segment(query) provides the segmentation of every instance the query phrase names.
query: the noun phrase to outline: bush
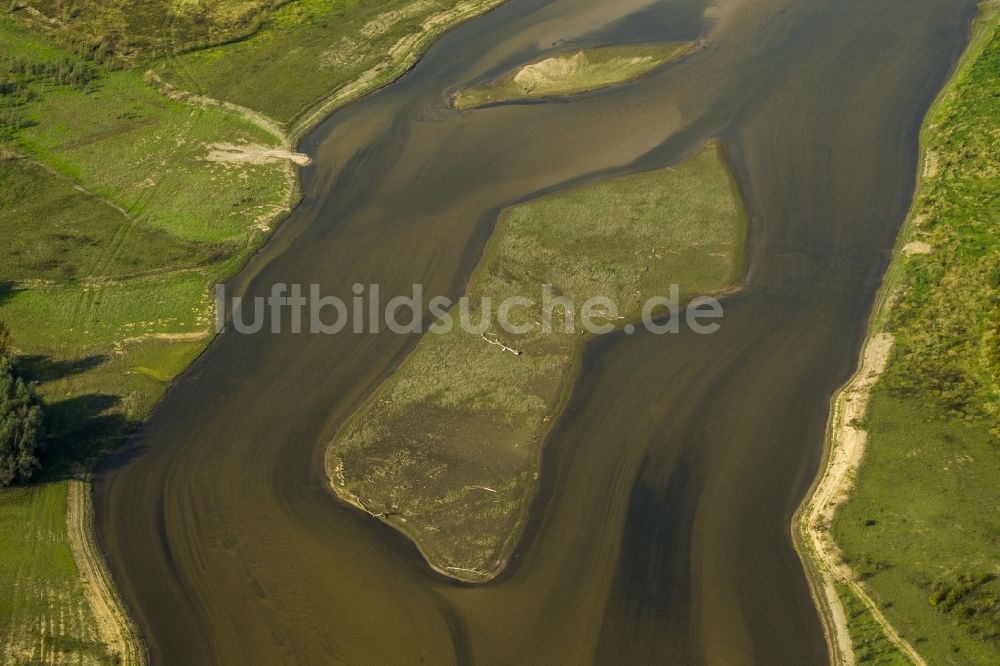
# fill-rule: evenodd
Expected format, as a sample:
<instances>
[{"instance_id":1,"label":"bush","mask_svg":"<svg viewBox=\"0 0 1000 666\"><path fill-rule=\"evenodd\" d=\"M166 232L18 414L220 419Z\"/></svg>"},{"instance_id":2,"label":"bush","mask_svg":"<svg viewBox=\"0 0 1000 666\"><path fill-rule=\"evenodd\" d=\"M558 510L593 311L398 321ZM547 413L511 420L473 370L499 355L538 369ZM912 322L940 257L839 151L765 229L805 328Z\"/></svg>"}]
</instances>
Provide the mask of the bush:
<instances>
[{"instance_id":1,"label":"bush","mask_svg":"<svg viewBox=\"0 0 1000 666\"><path fill-rule=\"evenodd\" d=\"M995 642L1000 641L1000 601L994 589L990 589L989 584L996 580L996 576L992 574L964 574L952 580L937 580L932 587L928 602L940 611L951 615L954 621L964 626L970 634L978 638Z\"/></svg>"},{"instance_id":2,"label":"bush","mask_svg":"<svg viewBox=\"0 0 1000 666\"><path fill-rule=\"evenodd\" d=\"M32 386L27 383L17 374L15 363L9 355L5 354L0 357L0 486L8 486L16 482L27 482L39 467L37 455L41 448L44 432L43 417L41 403Z\"/></svg>"}]
</instances>

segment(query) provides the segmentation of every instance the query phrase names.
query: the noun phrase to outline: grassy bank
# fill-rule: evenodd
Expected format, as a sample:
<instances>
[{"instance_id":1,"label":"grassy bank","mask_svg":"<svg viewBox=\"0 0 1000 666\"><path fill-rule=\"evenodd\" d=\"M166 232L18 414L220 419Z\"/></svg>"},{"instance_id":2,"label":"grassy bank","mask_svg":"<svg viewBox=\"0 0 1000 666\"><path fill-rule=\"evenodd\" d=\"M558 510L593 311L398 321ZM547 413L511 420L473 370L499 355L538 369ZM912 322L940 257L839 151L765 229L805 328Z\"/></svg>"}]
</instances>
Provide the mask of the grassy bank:
<instances>
[{"instance_id":1,"label":"grassy bank","mask_svg":"<svg viewBox=\"0 0 1000 666\"><path fill-rule=\"evenodd\" d=\"M911 214L903 231L872 326L872 334L891 335L895 342L884 371L873 387L866 414L854 426L867 433L867 451L850 498L837 515L831 528L856 590L840 587L844 605L857 610L859 589L927 664L994 664L1000 649L1000 521L995 512L1000 464L1000 232L995 212L1000 208L1000 157L996 138L1000 131L1000 37L997 33L997 3L989 3L978 22L974 39L957 73L927 117L922 135L923 169ZM849 624L859 663L897 663L900 657L889 642L877 638L861 612Z\"/></svg>"},{"instance_id":2,"label":"grassy bank","mask_svg":"<svg viewBox=\"0 0 1000 666\"><path fill-rule=\"evenodd\" d=\"M334 109L394 80L411 67L430 43L455 24L501 4L504 0L383 0L375 4L345 0L297 0L272 11L266 27L253 38L215 48L206 49L163 60L154 68L165 80L176 87L248 107L274 118L295 138Z\"/></svg>"},{"instance_id":3,"label":"grassy bank","mask_svg":"<svg viewBox=\"0 0 1000 666\"><path fill-rule=\"evenodd\" d=\"M209 285L231 273L264 240L269 221L285 204L291 185L281 164L236 166L205 161L209 146L216 142L278 144L281 140L229 112L189 106L165 98L144 82L141 72L121 70L85 59L25 27L25 22L0 15L0 78L3 82L0 174L1 226L5 239L0 266L0 318L10 327L22 370L37 383L48 404L49 441L42 477L31 487L0 490L4 555L0 560L0 586L6 591L0 613L4 663L64 662L107 663L113 661L87 599L67 533L67 479L78 476L141 420L177 374L206 346L214 314L208 296Z\"/></svg>"},{"instance_id":4,"label":"grassy bank","mask_svg":"<svg viewBox=\"0 0 1000 666\"><path fill-rule=\"evenodd\" d=\"M850 634L855 663L876 666L909 666L912 662L886 637L885 633L870 611L846 585L839 584L834 588L843 605L848 629Z\"/></svg>"},{"instance_id":5,"label":"grassy bank","mask_svg":"<svg viewBox=\"0 0 1000 666\"><path fill-rule=\"evenodd\" d=\"M456 577L480 581L498 573L510 555L536 484L540 446L575 380L586 331L579 315L583 304L595 295L610 298L617 305L618 315L602 306L594 322L612 329L639 318L646 298L667 294L670 284L680 284L680 300L730 287L742 276L746 223L743 209L718 147L711 147L677 167L593 183L505 210L468 285L468 321L475 323L510 296L532 298L536 305L520 305L510 311L510 323L524 331L503 330L494 317L488 329L469 333L457 324L463 314L457 305L449 313L456 324L447 333L427 334L394 375L381 386L341 430L331 448L329 466L334 485L343 496L409 534L434 566ZM564 308L555 309L549 326L542 305L542 284L550 284L554 296L569 298L577 307L577 316L567 324Z\"/></svg>"},{"instance_id":6,"label":"grassy bank","mask_svg":"<svg viewBox=\"0 0 1000 666\"><path fill-rule=\"evenodd\" d=\"M556 55L521 66L493 80L455 94L452 101L457 109L466 109L504 102L550 97L590 91L633 80L690 51L694 45L688 43L617 46L589 49Z\"/></svg>"}]
</instances>

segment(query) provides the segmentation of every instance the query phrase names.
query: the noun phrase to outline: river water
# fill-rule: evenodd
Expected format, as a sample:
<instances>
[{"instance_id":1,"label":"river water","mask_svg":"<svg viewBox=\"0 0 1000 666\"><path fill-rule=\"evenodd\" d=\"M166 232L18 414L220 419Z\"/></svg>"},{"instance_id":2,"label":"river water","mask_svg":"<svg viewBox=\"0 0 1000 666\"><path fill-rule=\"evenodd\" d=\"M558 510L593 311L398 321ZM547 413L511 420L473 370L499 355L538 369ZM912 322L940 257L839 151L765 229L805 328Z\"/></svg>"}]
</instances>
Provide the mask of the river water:
<instances>
[{"instance_id":1,"label":"river water","mask_svg":"<svg viewBox=\"0 0 1000 666\"><path fill-rule=\"evenodd\" d=\"M819 664L828 660L822 630L790 538L790 518L819 467L829 395L853 370L868 313L913 189L920 121L967 41L974 0L727 0L711 8L702 0L514 0L442 37L415 69L395 84L331 116L300 146L316 160L303 175L304 202L229 287L230 294L267 295L273 282L321 284L324 293L348 296L353 283L379 283L385 299L422 282L428 294L460 294L502 206L583 181L675 163L713 137L723 139L752 216L747 287L725 301L725 320L717 335L610 335L590 345L572 402L545 445L540 487L524 537L507 572L487 585L460 585L431 572L410 543L387 526L338 503L326 486L323 451L338 426L417 341L399 335L222 335L172 389L140 432L106 461L94 483L98 539L157 664L250 663L534 663ZM639 82L562 101L511 105L458 114L448 108L447 92L539 55L571 47L700 37L705 48Z\"/></svg>"}]
</instances>

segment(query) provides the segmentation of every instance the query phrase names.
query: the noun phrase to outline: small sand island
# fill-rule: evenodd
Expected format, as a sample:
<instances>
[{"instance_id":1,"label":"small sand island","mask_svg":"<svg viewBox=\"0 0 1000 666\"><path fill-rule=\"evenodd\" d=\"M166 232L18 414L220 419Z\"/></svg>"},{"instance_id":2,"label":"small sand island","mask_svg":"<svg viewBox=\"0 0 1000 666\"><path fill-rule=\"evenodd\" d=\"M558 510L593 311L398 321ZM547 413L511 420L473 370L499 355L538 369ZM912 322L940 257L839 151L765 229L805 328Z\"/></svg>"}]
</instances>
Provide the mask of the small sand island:
<instances>
[{"instance_id":1,"label":"small sand island","mask_svg":"<svg viewBox=\"0 0 1000 666\"><path fill-rule=\"evenodd\" d=\"M453 97L453 105L459 109L470 109L498 103L587 92L637 79L668 62L688 53L695 47L693 42L617 46L578 50L544 58L514 69L493 80L457 93Z\"/></svg>"}]
</instances>

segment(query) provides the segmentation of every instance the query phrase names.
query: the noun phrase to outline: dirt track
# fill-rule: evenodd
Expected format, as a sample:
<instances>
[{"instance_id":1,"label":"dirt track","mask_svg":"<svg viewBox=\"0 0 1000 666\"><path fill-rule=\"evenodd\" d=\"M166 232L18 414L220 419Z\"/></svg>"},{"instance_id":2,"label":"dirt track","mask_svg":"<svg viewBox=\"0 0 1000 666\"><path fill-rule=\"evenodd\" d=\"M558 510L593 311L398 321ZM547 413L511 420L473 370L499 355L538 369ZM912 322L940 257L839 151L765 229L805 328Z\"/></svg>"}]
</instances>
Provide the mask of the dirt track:
<instances>
[{"instance_id":1,"label":"dirt track","mask_svg":"<svg viewBox=\"0 0 1000 666\"><path fill-rule=\"evenodd\" d=\"M101 638L113 655L117 655L124 666L146 664L145 652L138 638L134 627L124 610L103 559L96 548L91 527L93 511L89 481L75 479L68 481L67 510L67 538L76 563L80 570L83 590L94 617Z\"/></svg>"},{"instance_id":2,"label":"dirt track","mask_svg":"<svg viewBox=\"0 0 1000 666\"><path fill-rule=\"evenodd\" d=\"M822 579L822 585L815 593L824 597L817 604L823 609L834 652L834 663L847 666L856 663L844 609L835 587L835 582L847 585L864 604L890 641L915 664L926 666L926 662L886 619L851 568L845 564L831 529L836 513L848 498L856 480L857 473L864 456L868 438L867 432L857 426L867 412L872 388L884 371L893 343L892 335L883 332L875 335L863 346L861 367L834 399L829 423L827 463L823 474L806 504L801 522Z\"/></svg>"}]
</instances>

